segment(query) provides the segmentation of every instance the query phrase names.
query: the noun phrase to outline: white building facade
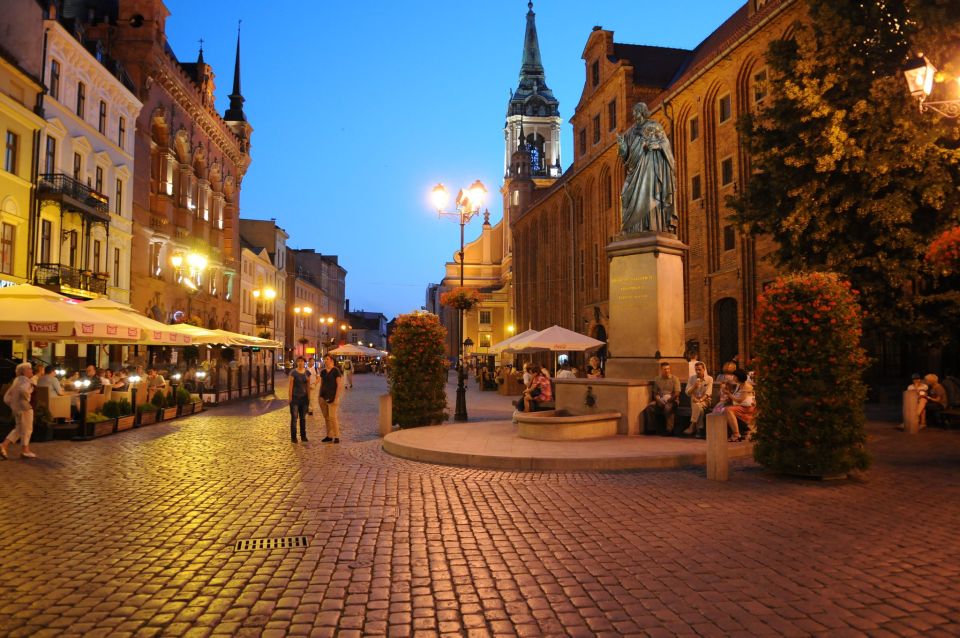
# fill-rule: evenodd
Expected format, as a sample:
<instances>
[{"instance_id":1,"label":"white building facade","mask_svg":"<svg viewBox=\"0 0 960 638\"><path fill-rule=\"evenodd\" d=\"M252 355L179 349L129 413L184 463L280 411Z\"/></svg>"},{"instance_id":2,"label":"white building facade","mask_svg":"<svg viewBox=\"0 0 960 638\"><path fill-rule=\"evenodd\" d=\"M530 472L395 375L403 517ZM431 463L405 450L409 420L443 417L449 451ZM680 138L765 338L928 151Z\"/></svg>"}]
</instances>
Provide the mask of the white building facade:
<instances>
[{"instance_id":1,"label":"white building facade","mask_svg":"<svg viewBox=\"0 0 960 638\"><path fill-rule=\"evenodd\" d=\"M119 65L110 59L99 42L82 42L82 33L73 33L56 19L46 19L43 24L47 34L44 77L48 92L45 102L46 129L41 142L38 188L39 213L35 238L35 280L39 285L59 286L61 292L79 297L107 297L121 303L130 304L130 274L132 227L132 190L134 171L134 126L143 105L133 93L131 84Z\"/></svg>"}]
</instances>

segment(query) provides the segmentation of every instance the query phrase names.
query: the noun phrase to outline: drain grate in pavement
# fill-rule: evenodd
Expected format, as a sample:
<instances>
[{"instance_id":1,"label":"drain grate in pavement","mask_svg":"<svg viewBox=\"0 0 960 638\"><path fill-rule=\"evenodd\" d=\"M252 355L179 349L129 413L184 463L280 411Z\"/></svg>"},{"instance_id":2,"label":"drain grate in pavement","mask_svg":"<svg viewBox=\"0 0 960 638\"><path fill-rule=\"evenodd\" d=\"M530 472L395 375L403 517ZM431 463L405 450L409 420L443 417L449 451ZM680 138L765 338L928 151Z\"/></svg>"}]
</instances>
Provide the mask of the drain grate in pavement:
<instances>
[{"instance_id":1,"label":"drain grate in pavement","mask_svg":"<svg viewBox=\"0 0 960 638\"><path fill-rule=\"evenodd\" d=\"M306 548L309 544L307 536L292 536L288 537L278 537L240 540L236 542L235 547L236 552L263 550Z\"/></svg>"}]
</instances>

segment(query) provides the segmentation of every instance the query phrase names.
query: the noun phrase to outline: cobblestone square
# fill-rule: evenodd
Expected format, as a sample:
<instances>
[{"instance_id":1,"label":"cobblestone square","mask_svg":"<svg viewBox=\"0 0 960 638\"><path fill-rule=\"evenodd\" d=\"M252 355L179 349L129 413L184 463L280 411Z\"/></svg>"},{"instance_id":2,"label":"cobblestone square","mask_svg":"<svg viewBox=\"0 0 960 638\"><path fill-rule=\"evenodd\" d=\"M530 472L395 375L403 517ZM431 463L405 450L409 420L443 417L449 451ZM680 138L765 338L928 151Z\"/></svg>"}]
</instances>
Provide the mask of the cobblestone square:
<instances>
[{"instance_id":1,"label":"cobblestone square","mask_svg":"<svg viewBox=\"0 0 960 638\"><path fill-rule=\"evenodd\" d=\"M703 470L602 473L513 473L427 465L393 458L381 451L376 433L377 396L385 391L384 377L359 375L342 408L343 444L323 444L319 416L311 417L309 444L290 444L284 400L261 400L221 407L196 416L83 443L63 441L36 445L37 461L0 461L0 529L6 544L0 581L0 634L11 636L284 636L659 636L956 635L960 628L960 477L960 433L928 430L913 438L879 422L868 428L875 466L863 476L840 482L814 482L771 476L751 462L737 462L728 483L707 482ZM238 539L307 536L308 548L235 552ZM471 418L484 418L498 396L469 389Z\"/></svg>"}]
</instances>

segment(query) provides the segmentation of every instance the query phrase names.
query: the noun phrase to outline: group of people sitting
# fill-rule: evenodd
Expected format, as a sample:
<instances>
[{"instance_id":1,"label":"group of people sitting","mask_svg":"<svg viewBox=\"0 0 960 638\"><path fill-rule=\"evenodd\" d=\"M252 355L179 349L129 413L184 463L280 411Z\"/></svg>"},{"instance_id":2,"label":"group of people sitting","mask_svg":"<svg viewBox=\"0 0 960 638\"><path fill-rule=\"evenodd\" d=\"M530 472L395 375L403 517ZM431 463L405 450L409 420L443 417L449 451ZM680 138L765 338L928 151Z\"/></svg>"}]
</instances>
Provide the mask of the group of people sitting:
<instances>
[{"instance_id":1,"label":"group of people sitting","mask_svg":"<svg viewBox=\"0 0 960 638\"><path fill-rule=\"evenodd\" d=\"M710 413L725 415L728 428L728 439L731 443L745 440L745 434L752 433L756 406L754 387L750 374L731 361L724 365L719 380L719 396L714 405L714 378L708 374L704 363L696 360L692 363L693 373L688 379L684 391L690 399L690 424L676 423L676 410L679 406L681 395L681 380L673 374L670 363L664 362L660 364L660 374L652 383L653 399L644 411L643 418L644 434L660 434L668 436L681 436L687 433L698 438L706 438L706 415ZM741 426L749 432L743 433Z\"/></svg>"},{"instance_id":2,"label":"group of people sitting","mask_svg":"<svg viewBox=\"0 0 960 638\"><path fill-rule=\"evenodd\" d=\"M78 371L62 379L58 377L56 367L37 363L34 367L34 375L31 381L38 387L47 387L49 392L55 395L60 396L74 392L98 392L104 387L109 387L117 391L127 391L130 386L130 377L138 377L144 382L146 387L151 389L163 387L167 381L155 368L149 368L145 374L141 366L126 368L120 368L116 371L106 368L98 368L93 365L88 365L82 374Z\"/></svg>"}]
</instances>

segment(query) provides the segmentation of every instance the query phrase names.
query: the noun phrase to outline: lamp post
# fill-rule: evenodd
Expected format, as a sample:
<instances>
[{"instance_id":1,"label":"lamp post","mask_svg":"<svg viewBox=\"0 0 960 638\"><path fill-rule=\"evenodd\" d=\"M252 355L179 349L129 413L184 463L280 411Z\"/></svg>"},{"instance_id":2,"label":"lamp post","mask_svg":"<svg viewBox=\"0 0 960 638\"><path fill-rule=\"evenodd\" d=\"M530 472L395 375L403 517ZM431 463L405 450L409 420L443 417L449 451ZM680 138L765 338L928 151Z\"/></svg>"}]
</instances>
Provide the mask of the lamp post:
<instances>
[{"instance_id":1,"label":"lamp post","mask_svg":"<svg viewBox=\"0 0 960 638\"><path fill-rule=\"evenodd\" d=\"M256 301L256 322L258 329L261 325L268 331L269 322L273 319L272 303L276 296L276 290L268 286L252 290L252 294ZM261 298L271 303L271 312L268 318L264 312L261 304Z\"/></svg>"},{"instance_id":2,"label":"lamp post","mask_svg":"<svg viewBox=\"0 0 960 638\"><path fill-rule=\"evenodd\" d=\"M933 111L949 119L955 119L960 117L960 99L942 100L932 101L928 99L937 84L946 84L945 77L921 52L917 57L909 61L903 69L903 74L912 95L918 102L920 112ZM960 85L960 78L955 78L956 85Z\"/></svg>"},{"instance_id":3,"label":"lamp post","mask_svg":"<svg viewBox=\"0 0 960 638\"><path fill-rule=\"evenodd\" d=\"M319 318L319 322L323 329L323 347L320 354L325 356L330 341L329 332L329 328L336 320L336 318L332 316L324 316Z\"/></svg>"},{"instance_id":4,"label":"lamp post","mask_svg":"<svg viewBox=\"0 0 960 638\"><path fill-rule=\"evenodd\" d=\"M192 297L199 292L201 277L208 264L206 257L201 254L191 251L184 256L181 252L171 256L171 263L176 271L177 282L187 288L187 321L189 322L192 316Z\"/></svg>"},{"instance_id":5,"label":"lamp post","mask_svg":"<svg viewBox=\"0 0 960 638\"><path fill-rule=\"evenodd\" d=\"M439 217L451 217L458 221L460 228L460 248L458 253L460 268L460 287L464 287L464 229L466 224L481 211L488 189L477 179L468 189L459 191L456 200L456 210L452 211L443 210L449 205L449 194L442 183L438 184L432 190L431 196ZM456 404L454 420L464 422L468 420L466 404L466 396L464 360L464 344L462 340L464 329L464 313L463 308L458 308L458 382L456 394Z\"/></svg>"},{"instance_id":6,"label":"lamp post","mask_svg":"<svg viewBox=\"0 0 960 638\"><path fill-rule=\"evenodd\" d=\"M293 309L297 318L297 322L302 332L303 331L304 325L304 317L309 317L313 311L312 307L308 306L297 306ZM301 356L306 356L306 344L302 344ZM294 340L296 343L296 330L297 326L295 323L294 330Z\"/></svg>"}]
</instances>

